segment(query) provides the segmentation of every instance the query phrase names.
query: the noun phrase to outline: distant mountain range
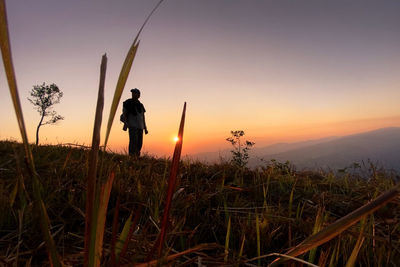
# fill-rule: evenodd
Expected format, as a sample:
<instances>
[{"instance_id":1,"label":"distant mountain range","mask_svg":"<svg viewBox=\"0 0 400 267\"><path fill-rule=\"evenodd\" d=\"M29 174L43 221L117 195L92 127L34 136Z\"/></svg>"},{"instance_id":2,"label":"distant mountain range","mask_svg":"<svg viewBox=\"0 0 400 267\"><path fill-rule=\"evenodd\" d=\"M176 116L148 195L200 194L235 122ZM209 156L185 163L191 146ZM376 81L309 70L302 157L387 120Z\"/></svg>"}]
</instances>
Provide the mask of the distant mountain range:
<instances>
[{"instance_id":1,"label":"distant mountain range","mask_svg":"<svg viewBox=\"0 0 400 267\"><path fill-rule=\"evenodd\" d=\"M292 163L299 169L321 169L329 168L335 170L349 166L355 163L367 162L369 160L385 168L400 171L400 128L395 127L384 128L363 133L339 137L331 137L315 140L292 143L280 143L260 148L254 148L250 154L249 167L254 167L266 164L265 162L275 158L277 161L284 162L288 160ZM230 159L230 150L225 151L195 154L190 157L208 162L212 162L221 159Z\"/></svg>"}]
</instances>

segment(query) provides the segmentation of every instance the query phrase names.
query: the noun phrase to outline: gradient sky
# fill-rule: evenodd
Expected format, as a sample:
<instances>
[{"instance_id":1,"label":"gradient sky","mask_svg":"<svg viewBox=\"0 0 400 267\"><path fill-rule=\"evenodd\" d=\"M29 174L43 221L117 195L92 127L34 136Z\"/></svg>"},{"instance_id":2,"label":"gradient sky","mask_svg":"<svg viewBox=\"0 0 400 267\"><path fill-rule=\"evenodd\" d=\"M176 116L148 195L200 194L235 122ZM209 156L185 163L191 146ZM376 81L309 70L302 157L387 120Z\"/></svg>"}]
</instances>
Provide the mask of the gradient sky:
<instances>
[{"instance_id":1,"label":"gradient sky","mask_svg":"<svg viewBox=\"0 0 400 267\"><path fill-rule=\"evenodd\" d=\"M334 135L344 135L389 126L400 126L400 0L373 1L310 0L304 1L274 0L165 0L148 23L141 36L141 43L121 101L130 97L129 89L136 87L142 90L141 100L147 109L146 116L149 133L144 139L144 151L157 155L173 155L173 137L177 133L183 102L188 101L183 154L219 150L229 147L225 139L232 130L244 130L248 139L254 141L258 147L278 142L300 141ZM107 53L108 59L102 139L116 83L123 61L137 31L158 0L139 0L102 1L7 0L7 8L12 50L18 85L30 141L34 142L39 115L26 99L34 84L56 83L65 94L55 110L66 118L55 126L42 126L40 134L42 143L60 144L65 143L90 144L99 79L99 67L102 54ZM0 139L21 139L2 65L0 71ZM127 150L128 134L121 130L122 126L116 117L109 142L110 148L115 151ZM117 116L121 113L120 105Z\"/></svg>"}]
</instances>

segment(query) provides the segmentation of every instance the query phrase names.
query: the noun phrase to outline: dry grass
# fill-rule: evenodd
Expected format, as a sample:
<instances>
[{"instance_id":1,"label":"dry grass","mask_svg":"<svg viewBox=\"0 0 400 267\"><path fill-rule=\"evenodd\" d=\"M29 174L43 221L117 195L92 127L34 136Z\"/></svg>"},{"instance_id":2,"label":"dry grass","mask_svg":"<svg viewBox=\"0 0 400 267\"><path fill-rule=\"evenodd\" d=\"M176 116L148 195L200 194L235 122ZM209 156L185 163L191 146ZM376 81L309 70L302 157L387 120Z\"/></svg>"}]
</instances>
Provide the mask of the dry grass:
<instances>
[{"instance_id":1,"label":"dry grass","mask_svg":"<svg viewBox=\"0 0 400 267\"><path fill-rule=\"evenodd\" d=\"M201 244L218 244L204 250L174 258L176 264L192 260L206 265L225 264L225 247L229 238L227 264L257 264L257 260L248 261L258 256L257 227L260 240L260 256L274 253L287 254L289 247L288 231L291 227L292 244L296 245L312 235L317 217L324 210L322 229L374 199L380 193L394 188L396 177L389 174L380 174L381 179L368 181L354 175L335 176L331 173L293 172L289 174L275 165L260 171L239 170L227 164L211 165L182 161L180 168L180 182L172 201L169 230L166 236L163 253L165 257L189 250ZM117 232L121 232L125 222L131 213L141 207L142 211L120 264L143 263L157 239L160 232L166 196L167 178L171 165L170 160L144 157L136 161L122 155L103 153L104 163L103 180L115 169L115 178L106 221L105 244L112 244L112 219L117 201L120 197L119 226ZM33 150L36 165L43 187L43 197L52 223L55 242L63 258L68 260L71 255L79 255L83 246L84 219L82 215L85 206L86 180L89 150L65 147L40 146ZM396 198L367 218L362 232L360 224L354 224L338 236L316 248L313 264L325 261L328 266L331 261L334 266L346 265L361 234L364 240L359 250L356 263L365 266L399 264L400 213L399 200ZM0 169L1 209L0 226L2 230L0 238L1 260L13 263L20 231L22 244L18 263L23 264L32 257L31 265L39 266L47 257L42 242L41 234L36 231L37 217L28 203L22 228L18 230L18 215L16 203L10 208L10 193L14 188L19 171L15 168L17 159L13 151L17 151L18 158L23 155L22 145L10 142L0 142ZM276 256L260 257L260 265L266 265L272 262ZM104 262L108 262L112 253L104 246ZM289 217L289 205L292 194L293 216ZM308 252L296 257L308 261ZM228 232L229 217L232 224ZM26 191L30 192L31 186L27 185ZM22 167L22 174L26 173L26 168ZM263 188L268 186L267 195Z\"/></svg>"}]
</instances>

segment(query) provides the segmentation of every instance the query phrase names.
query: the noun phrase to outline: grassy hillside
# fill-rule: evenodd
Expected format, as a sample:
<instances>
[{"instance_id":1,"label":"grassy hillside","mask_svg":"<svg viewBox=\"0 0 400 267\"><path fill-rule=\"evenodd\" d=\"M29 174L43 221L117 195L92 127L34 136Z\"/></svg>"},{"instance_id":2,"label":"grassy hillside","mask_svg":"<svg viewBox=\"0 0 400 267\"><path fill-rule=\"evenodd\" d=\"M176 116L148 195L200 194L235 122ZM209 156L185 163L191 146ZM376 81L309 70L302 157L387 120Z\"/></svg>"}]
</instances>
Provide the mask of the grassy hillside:
<instances>
[{"instance_id":1,"label":"grassy hillside","mask_svg":"<svg viewBox=\"0 0 400 267\"><path fill-rule=\"evenodd\" d=\"M314 233L363 205L385 191L394 187L396 176L373 169L365 171L370 174L366 178L344 172L339 178L332 173L296 172L290 165L273 162L256 171L236 168L230 165L208 165L192 162L182 162L179 171L179 179L173 199L169 230L166 240L167 254L171 255L201 245L200 249L171 261L177 266L195 265L199 263L209 266L234 265L265 266L275 260L276 256L254 258L272 253L284 253ZM118 233L122 231L123 226L130 214L137 215L138 221L122 263L139 263L145 261L159 233L161 216L163 211L170 165L170 160L145 157L135 160L126 156L107 153L100 156L102 166L100 177L105 178L114 170L115 178L108 207L104 248L105 263L110 256L110 250L113 215L119 198ZM54 146L32 146L36 167L41 181L43 198L52 226L51 230L59 251L66 264L79 267L82 263L83 236L85 227L84 216L89 151L81 148ZM37 215L33 211L32 190L21 144L0 140L0 266L13 266L18 260L18 265L41 266L48 261L42 236L39 230ZM321 266L341 266L347 264L357 243L361 245L356 261L359 266L394 266L400 264L400 209L398 198L364 219L320 247L297 257Z\"/></svg>"}]
</instances>

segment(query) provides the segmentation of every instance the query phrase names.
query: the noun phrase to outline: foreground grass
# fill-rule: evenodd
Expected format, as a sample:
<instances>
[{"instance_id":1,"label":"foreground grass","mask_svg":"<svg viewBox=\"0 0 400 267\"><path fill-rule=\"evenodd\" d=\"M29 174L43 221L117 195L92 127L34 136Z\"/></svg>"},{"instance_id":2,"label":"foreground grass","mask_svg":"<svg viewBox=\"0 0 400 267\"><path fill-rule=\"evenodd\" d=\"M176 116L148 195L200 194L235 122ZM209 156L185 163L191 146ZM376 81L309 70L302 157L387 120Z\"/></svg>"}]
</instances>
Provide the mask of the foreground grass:
<instances>
[{"instance_id":1,"label":"foreground grass","mask_svg":"<svg viewBox=\"0 0 400 267\"><path fill-rule=\"evenodd\" d=\"M380 172L373 168L365 172L366 177L345 173L339 176L328 172L296 172L289 165L273 163L260 170L254 171L236 168L228 164L210 165L183 161L172 205L169 232L166 239L167 253L185 251L200 244L216 244L203 247L206 249L175 259L175 265L203 264L208 265L267 265L277 257L263 257L249 261L256 257L272 253L284 253L320 229L349 213L394 186L396 178L394 174ZM124 223L131 213L136 214L140 210L138 223L123 262L144 262L159 234L170 166L170 160L145 157L135 161L122 155L108 153L100 155L101 169L100 179L107 177L111 171L115 171L115 179L109 205L105 238L104 257L110 257L111 232L114 209L118 198L120 203L118 232L121 232ZM36 169L42 184L42 194L52 226L52 232L59 251L66 264L81 266L85 223L84 219L87 171L89 150L57 146L33 147ZM13 142L0 141L0 266L26 265L41 266L47 263L47 256L38 224L38 215L34 213L29 179L23 158L23 149L21 145ZM322 266L343 266L348 262L357 243L361 246L356 258L357 264L364 266L392 266L400 264L399 238L400 234L400 208L396 199L338 237L302 256L304 260ZM22 185L20 177L25 179L25 189L21 191Z\"/></svg>"}]
</instances>

